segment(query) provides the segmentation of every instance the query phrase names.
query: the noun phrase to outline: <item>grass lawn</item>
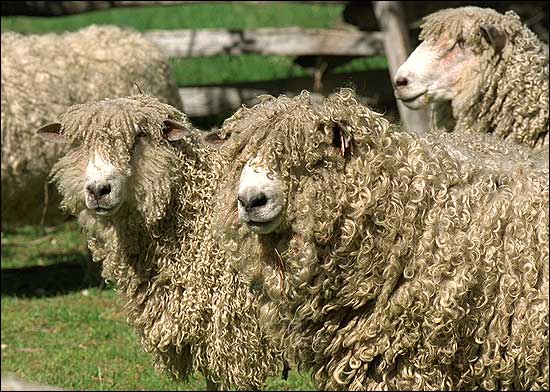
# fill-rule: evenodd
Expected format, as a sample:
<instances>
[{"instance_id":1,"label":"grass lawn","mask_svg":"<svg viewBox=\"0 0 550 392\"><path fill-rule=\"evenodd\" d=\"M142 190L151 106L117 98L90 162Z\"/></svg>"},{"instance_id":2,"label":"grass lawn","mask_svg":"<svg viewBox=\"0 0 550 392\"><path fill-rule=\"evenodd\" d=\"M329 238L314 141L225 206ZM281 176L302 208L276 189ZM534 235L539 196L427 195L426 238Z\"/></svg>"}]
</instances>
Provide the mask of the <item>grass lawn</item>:
<instances>
[{"instance_id":1,"label":"grass lawn","mask_svg":"<svg viewBox=\"0 0 550 392\"><path fill-rule=\"evenodd\" d=\"M204 390L206 385L203 376L198 374L185 382L175 382L169 376L155 372L150 355L141 351L134 333L121 310L117 294L112 286L99 287L98 281L86 276L89 257L76 222L71 221L51 231L29 226L2 233L1 316L1 349L2 373L11 373L30 381L58 386L70 390ZM310 379L292 370L288 379L274 378L267 383L265 390L314 390L313 384Z\"/></svg>"},{"instance_id":2,"label":"grass lawn","mask_svg":"<svg viewBox=\"0 0 550 392\"><path fill-rule=\"evenodd\" d=\"M40 17L18 16L2 17L1 29L30 33L73 31L90 24L114 24L128 27L141 31L160 29L164 30L183 29L216 28L239 29L243 28L300 26L307 28L328 28L337 23L343 10L344 6L340 4L307 4L299 2L267 2L262 4L225 2L214 4L194 4L150 7L140 7L118 8L57 17Z\"/></svg>"}]
</instances>

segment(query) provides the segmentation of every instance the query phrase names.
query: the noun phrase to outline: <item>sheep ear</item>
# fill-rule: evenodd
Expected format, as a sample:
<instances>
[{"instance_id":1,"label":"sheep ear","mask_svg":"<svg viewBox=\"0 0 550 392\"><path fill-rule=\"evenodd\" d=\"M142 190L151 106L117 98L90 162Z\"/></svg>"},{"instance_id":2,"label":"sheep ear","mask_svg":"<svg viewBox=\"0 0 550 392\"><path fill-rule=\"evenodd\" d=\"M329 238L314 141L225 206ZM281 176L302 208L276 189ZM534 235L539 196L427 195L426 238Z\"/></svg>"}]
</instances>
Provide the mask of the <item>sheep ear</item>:
<instances>
[{"instance_id":1,"label":"sheep ear","mask_svg":"<svg viewBox=\"0 0 550 392\"><path fill-rule=\"evenodd\" d=\"M503 49L506 43L506 37L505 33L502 28L492 24L487 24L479 26L484 37L495 49L495 53L500 53Z\"/></svg>"},{"instance_id":2,"label":"sheep ear","mask_svg":"<svg viewBox=\"0 0 550 392\"><path fill-rule=\"evenodd\" d=\"M227 138L227 136L225 139L220 136L220 132L219 130L215 130L215 131L208 132L203 138L204 142L205 142L210 145L216 147L218 147L222 145L226 142Z\"/></svg>"},{"instance_id":3,"label":"sheep ear","mask_svg":"<svg viewBox=\"0 0 550 392\"><path fill-rule=\"evenodd\" d=\"M186 125L181 124L175 121L168 119L163 121L164 126L163 128L163 132L167 140L172 141L177 141L190 134L191 132Z\"/></svg>"},{"instance_id":4,"label":"sheep ear","mask_svg":"<svg viewBox=\"0 0 550 392\"><path fill-rule=\"evenodd\" d=\"M52 123L47 125L46 125L37 130L37 134L45 140L50 142L59 143L66 143L66 138L60 132L63 126L59 123Z\"/></svg>"}]
</instances>

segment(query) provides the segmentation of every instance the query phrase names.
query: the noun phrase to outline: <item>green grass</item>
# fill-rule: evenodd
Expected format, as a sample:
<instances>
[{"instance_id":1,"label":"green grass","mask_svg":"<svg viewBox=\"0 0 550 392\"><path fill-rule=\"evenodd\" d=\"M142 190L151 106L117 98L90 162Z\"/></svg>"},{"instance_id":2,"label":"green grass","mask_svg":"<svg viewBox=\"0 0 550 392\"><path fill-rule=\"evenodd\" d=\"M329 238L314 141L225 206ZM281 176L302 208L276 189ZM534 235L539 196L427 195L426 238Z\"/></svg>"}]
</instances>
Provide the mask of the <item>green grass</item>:
<instances>
[{"instance_id":1,"label":"green grass","mask_svg":"<svg viewBox=\"0 0 550 392\"><path fill-rule=\"evenodd\" d=\"M90 24L112 24L129 27L141 31L160 29L166 30L177 29L219 28L234 29L268 27L301 26L307 28L329 28L339 21L344 5L326 5L283 2L273 2L261 4L248 4L244 3L234 4L228 2L215 4L195 4L152 7L118 8L73 15L54 17L38 17L18 16L2 17L1 27L2 31L7 30L29 33L35 33L73 31Z\"/></svg>"},{"instance_id":2,"label":"green grass","mask_svg":"<svg viewBox=\"0 0 550 392\"><path fill-rule=\"evenodd\" d=\"M67 262L76 259L80 260L86 258L87 250L84 239L76 222L72 221L52 228L44 228L40 226L24 226L1 233L2 243L1 252L2 264L2 268L21 268L31 265L44 266L54 264L60 262Z\"/></svg>"},{"instance_id":3,"label":"green grass","mask_svg":"<svg viewBox=\"0 0 550 392\"><path fill-rule=\"evenodd\" d=\"M195 86L218 85L228 83L247 82L303 77L310 75L305 69L293 63L293 58L282 56L267 56L247 54L238 56L219 56L204 58L187 58L171 59L172 71L178 86ZM340 73L382 69L388 69L386 57L378 57L361 58L353 60L334 69L334 73Z\"/></svg>"},{"instance_id":4,"label":"green grass","mask_svg":"<svg viewBox=\"0 0 550 392\"><path fill-rule=\"evenodd\" d=\"M176 382L167 375L155 372L150 355L142 352L135 334L127 322L118 300L119 296L112 286L100 288L97 282L86 277L87 267L90 263L88 253L76 222L72 221L52 229L27 226L2 233L1 332L2 373L11 373L30 381L58 386L70 390L205 390L205 378L198 373L186 382ZM288 379L274 378L267 383L264 390L314 390L312 380L292 370Z\"/></svg>"},{"instance_id":5,"label":"green grass","mask_svg":"<svg viewBox=\"0 0 550 392\"><path fill-rule=\"evenodd\" d=\"M167 390L204 389L204 379L195 377L185 384L179 384L155 373L150 357L141 351L136 342L136 337L126 323L116 304L116 293L112 290L87 289L62 296L26 299L2 296L2 371L13 373L24 379L74 390Z\"/></svg>"},{"instance_id":6,"label":"green grass","mask_svg":"<svg viewBox=\"0 0 550 392\"><path fill-rule=\"evenodd\" d=\"M305 28L330 28L341 24L341 15L344 5L326 5L283 2L272 2L264 4L197 4L154 7L120 8L59 17L39 17L17 16L1 17L2 31L15 31L23 33L37 33L71 31L93 24L112 24L129 27L140 31L155 30L214 28L242 29L247 28L297 26ZM294 57L281 56L243 55L241 56L218 56L203 58L187 58L171 60L174 77L178 86L194 86L217 85L228 83L249 82L305 76L309 75L308 71L293 63ZM335 72L348 72L387 68L385 57L358 59L336 69Z\"/></svg>"},{"instance_id":7,"label":"green grass","mask_svg":"<svg viewBox=\"0 0 550 392\"><path fill-rule=\"evenodd\" d=\"M358 58L351 61L334 69L334 73L340 73L361 71L370 70L384 70L388 69L388 63L386 57L382 56L372 56L374 57L362 58Z\"/></svg>"},{"instance_id":8,"label":"green grass","mask_svg":"<svg viewBox=\"0 0 550 392\"><path fill-rule=\"evenodd\" d=\"M298 65L293 64L291 57L277 56L265 56L248 54L239 56L219 56L204 58L183 58L171 60L172 70L176 81L179 86L217 85L227 83L233 83L243 81L249 82L276 79L281 79L293 77L307 76L308 72Z\"/></svg>"}]
</instances>

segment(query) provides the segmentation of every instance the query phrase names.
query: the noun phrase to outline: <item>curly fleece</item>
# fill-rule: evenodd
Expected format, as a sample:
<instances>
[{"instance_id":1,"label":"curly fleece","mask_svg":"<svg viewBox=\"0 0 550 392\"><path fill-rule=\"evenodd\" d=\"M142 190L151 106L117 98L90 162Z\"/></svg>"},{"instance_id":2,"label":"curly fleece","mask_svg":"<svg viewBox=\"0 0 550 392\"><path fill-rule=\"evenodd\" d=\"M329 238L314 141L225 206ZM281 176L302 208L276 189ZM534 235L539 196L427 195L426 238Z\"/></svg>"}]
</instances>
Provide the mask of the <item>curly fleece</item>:
<instances>
[{"instance_id":1,"label":"curly fleece","mask_svg":"<svg viewBox=\"0 0 550 392\"><path fill-rule=\"evenodd\" d=\"M312 370L318 388L326 390L359 390L548 389L548 339L549 217L548 164L524 160L511 167L505 154L499 154L499 148L485 148L485 154L472 142L473 157L459 139L451 151L438 141L438 134L426 139L395 129L379 114L358 103L352 91L343 90L326 99L319 108L312 106L307 93L295 98L271 98L251 108L240 109L221 129L232 137L223 151L234 166L225 172L223 186L216 201L219 211L216 235L237 268L245 272L261 302L262 320L300 370ZM254 234L238 222L235 192L244 163L256 157L285 183L287 203L281 227L267 235ZM351 138L350 146L342 149L341 138Z\"/></svg>"},{"instance_id":2,"label":"curly fleece","mask_svg":"<svg viewBox=\"0 0 550 392\"><path fill-rule=\"evenodd\" d=\"M212 238L212 219L211 202L222 166L222 161L217 151L203 143L198 131L180 141L171 143L162 136L163 120L172 119L193 129L183 113L153 98L139 95L125 98L110 99L73 106L61 116L62 132L70 142L69 152L53 167L52 175L63 197L62 206L78 217L95 261L103 263L103 278L115 283L122 298L129 321L138 333L143 349L153 354L157 367L166 370L179 379L185 379L191 371L199 370L223 388L260 388L268 376L281 370L282 359L259 325L257 302L250 292L243 275L233 270ZM87 159L94 151L99 152L122 171L129 175L127 196L122 207L111 217L104 217L88 212L83 204L84 174Z\"/></svg>"},{"instance_id":3,"label":"curly fleece","mask_svg":"<svg viewBox=\"0 0 550 392\"><path fill-rule=\"evenodd\" d=\"M136 83L144 92L181 109L181 102L171 75L168 60L160 50L138 33L111 26L90 26L76 32L24 35L12 32L2 32L1 39L1 197L2 224L36 224L40 222L44 201L44 189L50 169L63 152L61 146L47 144L33 133L43 124L57 121L59 115L72 105L113 96L123 96L139 92ZM58 208L59 198L53 186L49 191L48 213L46 223L50 224L58 222L62 215Z\"/></svg>"},{"instance_id":4,"label":"curly fleece","mask_svg":"<svg viewBox=\"0 0 550 392\"><path fill-rule=\"evenodd\" d=\"M463 78L467 81L460 93L452 102L452 119L448 118L448 108L438 105L434 114L447 128L449 119L457 123L449 126L461 132L490 132L500 138L507 139L533 147L548 149L549 87L548 56L538 38L528 27L521 23L519 16L510 10L503 15L491 8L465 7L440 10L426 17L420 35L420 39L435 42L445 37L450 48L458 41L464 42L479 59L479 65L472 74ZM505 32L506 43L501 53L495 53L494 48L483 38L481 26L490 24L495 25Z\"/></svg>"}]
</instances>

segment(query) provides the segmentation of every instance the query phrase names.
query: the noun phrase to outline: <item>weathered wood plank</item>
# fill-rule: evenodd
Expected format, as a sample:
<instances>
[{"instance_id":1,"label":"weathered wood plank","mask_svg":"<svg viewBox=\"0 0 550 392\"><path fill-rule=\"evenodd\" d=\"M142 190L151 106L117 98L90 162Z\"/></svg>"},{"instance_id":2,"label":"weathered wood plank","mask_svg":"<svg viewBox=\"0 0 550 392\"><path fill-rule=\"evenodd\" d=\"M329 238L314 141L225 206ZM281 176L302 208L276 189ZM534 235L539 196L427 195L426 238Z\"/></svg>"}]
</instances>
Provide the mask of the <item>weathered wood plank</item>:
<instances>
[{"instance_id":1,"label":"weathered wood plank","mask_svg":"<svg viewBox=\"0 0 550 392\"><path fill-rule=\"evenodd\" d=\"M243 105L252 105L257 102L257 96L265 94L276 95L283 94L294 96L304 90L312 91L313 81L311 77L301 77L281 80L239 83L221 86L195 87L183 87L178 90L183 103L183 110L189 117L205 117L234 111ZM383 70L370 71L330 74L326 79L320 94L311 94L314 100L330 93L340 87L354 87L368 104L385 106L395 104L388 72Z\"/></svg>"},{"instance_id":2,"label":"weathered wood plank","mask_svg":"<svg viewBox=\"0 0 550 392\"><path fill-rule=\"evenodd\" d=\"M384 55L383 33L375 32L367 32L348 30L324 29L305 29L297 27L285 28L262 28L250 30L207 29L195 30L161 30L149 31L143 34L159 47L170 57L200 57L222 55L260 54L265 55L286 55L290 56L307 55L332 55L365 56Z\"/></svg>"},{"instance_id":3,"label":"weathered wood plank","mask_svg":"<svg viewBox=\"0 0 550 392\"><path fill-rule=\"evenodd\" d=\"M216 115L235 111L243 105L250 106L258 102L257 96L271 93L267 90L255 89L247 89L232 87L185 87L179 89L180 96L183 104L183 111L190 117L204 117ZM285 91L284 94L290 96L297 95L292 91Z\"/></svg>"}]
</instances>

